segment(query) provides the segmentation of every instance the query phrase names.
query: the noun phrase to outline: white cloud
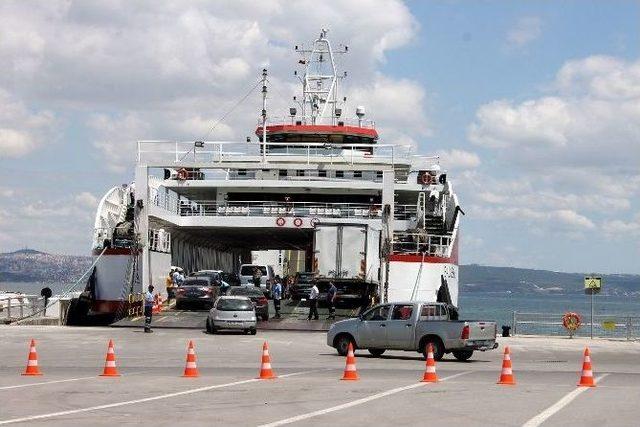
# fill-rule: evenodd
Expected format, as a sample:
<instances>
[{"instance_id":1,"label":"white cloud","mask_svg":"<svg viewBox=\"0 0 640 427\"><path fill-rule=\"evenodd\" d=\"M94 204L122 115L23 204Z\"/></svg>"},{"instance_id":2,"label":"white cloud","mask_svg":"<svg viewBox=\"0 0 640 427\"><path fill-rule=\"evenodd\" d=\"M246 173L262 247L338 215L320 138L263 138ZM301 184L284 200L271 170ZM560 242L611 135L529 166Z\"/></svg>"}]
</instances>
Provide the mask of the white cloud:
<instances>
[{"instance_id":1,"label":"white cloud","mask_svg":"<svg viewBox=\"0 0 640 427\"><path fill-rule=\"evenodd\" d=\"M542 33L542 23L540 17L531 16L520 18L515 24L507 33L507 42L510 46L521 47L539 38Z\"/></svg>"},{"instance_id":2,"label":"white cloud","mask_svg":"<svg viewBox=\"0 0 640 427\"><path fill-rule=\"evenodd\" d=\"M74 197L74 201L78 206L86 208L89 210L95 209L98 204L98 199L94 195L89 192L84 191L78 194Z\"/></svg>"},{"instance_id":3,"label":"white cloud","mask_svg":"<svg viewBox=\"0 0 640 427\"><path fill-rule=\"evenodd\" d=\"M7 91L0 88L0 159L21 157L32 151L40 144L44 142L45 136L53 123L53 114L48 111L31 112L22 102L18 101Z\"/></svg>"},{"instance_id":4,"label":"white cloud","mask_svg":"<svg viewBox=\"0 0 640 427\"><path fill-rule=\"evenodd\" d=\"M440 150L436 152L436 155L440 157L440 163L446 170L464 170L477 168L481 163L480 157L475 153L458 149L453 149L451 150Z\"/></svg>"},{"instance_id":5,"label":"white cloud","mask_svg":"<svg viewBox=\"0 0 640 427\"><path fill-rule=\"evenodd\" d=\"M630 221L626 221L618 219L609 220L604 222L602 226L604 233L609 236L622 239L627 238L635 238L640 237L640 211Z\"/></svg>"},{"instance_id":6,"label":"white cloud","mask_svg":"<svg viewBox=\"0 0 640 427\"><path fill-rule=\"evenodd\" d=\"M93 144L109 171L123 173L134 159L136 139L198 139L256 82L263 66L269 67L270 81L269 111L273 115L283 115L291 102L293 76L292 71L298 59L292 48L296 44L309 44L329 22L332 43L348 43L350 54L337 59L350 74L345 87L351 95L349 115L353 117L355 105L366 104L370 118L385 117L384 128L411 140L426 134L428 121L423 108L424 90L416 82L392 79L376 72L388 51L406 45L417 33L418 25L405 4L397 0L366 0L358 2L331 2L267 0L258 3L250 1L176 2L71 2L50 0L45 7L39 2L0 2L0 25L7 37L0 39L0 55L10 66L0 76L0 87L11 88L13 96L23 102L45 102L58 108L80 111L93 135ZM211 137L243 139L252 133L260 112L259 90L239 107ZM5 145L19 155L32 149L29 136L16 129L11 133L4 132Z\"/></svg>"}]
</instances>

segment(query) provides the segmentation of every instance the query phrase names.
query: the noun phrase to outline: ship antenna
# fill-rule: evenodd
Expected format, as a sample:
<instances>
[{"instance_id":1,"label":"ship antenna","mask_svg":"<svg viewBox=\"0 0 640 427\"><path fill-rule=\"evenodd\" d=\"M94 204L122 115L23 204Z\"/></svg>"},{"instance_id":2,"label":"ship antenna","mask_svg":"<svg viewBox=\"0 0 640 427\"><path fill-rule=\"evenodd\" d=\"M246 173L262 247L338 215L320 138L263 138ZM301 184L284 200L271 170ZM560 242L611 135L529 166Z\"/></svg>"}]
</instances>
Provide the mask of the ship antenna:
<instances>
[{"instance_id":1,"label":"ship antenna","mask_svg":"<svg viewBox=\"0 0 640 427\"><path fill-rule=\"evenodd\" d=\"M262 153L263 163L266 163L266 132L267 134L266 128L266 124L267 112L266 108L267 104L267 69L265 68L262 72L262 95L263 99L262 112Z\"/></svg>"}]
</instances>

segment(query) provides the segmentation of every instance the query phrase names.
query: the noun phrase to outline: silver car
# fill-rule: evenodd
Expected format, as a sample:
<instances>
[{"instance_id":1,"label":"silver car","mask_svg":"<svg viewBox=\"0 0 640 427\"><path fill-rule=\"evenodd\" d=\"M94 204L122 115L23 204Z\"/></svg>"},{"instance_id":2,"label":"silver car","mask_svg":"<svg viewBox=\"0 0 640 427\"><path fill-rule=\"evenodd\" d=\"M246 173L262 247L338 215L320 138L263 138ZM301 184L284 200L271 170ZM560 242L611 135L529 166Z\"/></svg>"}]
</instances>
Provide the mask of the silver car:
<instances>
[{"instance_id":1,"label":"silver car","mask_svg":"<svg viewBox=\"0 0 640 427\"><path fill-rule=\"evenodd\" d=\"M240 330L255 335L256 333L257 320L254 305L249 297L242 296L220 296L215 302L212 309L209 312L206 322L206 331L213 334L222 329L235 330Z\"/></svg>"}]
</instances>

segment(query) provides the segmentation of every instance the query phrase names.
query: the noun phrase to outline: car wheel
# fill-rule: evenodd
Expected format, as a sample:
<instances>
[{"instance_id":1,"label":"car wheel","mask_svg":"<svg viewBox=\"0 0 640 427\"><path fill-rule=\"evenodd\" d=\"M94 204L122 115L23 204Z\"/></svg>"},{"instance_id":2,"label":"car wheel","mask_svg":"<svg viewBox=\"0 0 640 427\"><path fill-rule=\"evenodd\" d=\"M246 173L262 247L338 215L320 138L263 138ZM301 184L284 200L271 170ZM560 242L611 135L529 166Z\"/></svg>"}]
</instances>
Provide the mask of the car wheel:
<instances>
[{"instance_id":1,"label":"car wheel","mask_svg":"<svg viewBox=\"0 0 640 427\"><path fill-rule=\"evenodd\" d=\"M453 356L459 361L465 361L469 360L472 356L473 354L473 350L455 350L453 351L452 352Z\"/></svg>"},{"instance_id":2,"label":"car wheel","mask_svg":"<svg viewBox=\"0 0 640 427\"><path fill-rule=\"evenodd\" d=\"M335 338L334 342L334 346L340 356L346 356L348 352L349 344L352 344L355 351L355 344L350 336L346 334L342 334Z\"/></svg>"},{"instance_id":3,"label":"car wheel","mask_svg":"<svg viewBox=\"0 0 640 427\"><path fill-rule=\"evenodd\" d=\"M368 350L371 355L375 357L380 357L385 351L385 349L378 349L370 348Z\"/></svg>"},{"instance_id":4,"label":"car wheel","mask_svg":"<svg viewBox=\"0 0 640 427\"><path fill-rule=\"evenodd\" d=\"M423 348L422 352L425 359L427 358L427 353L428 345L431 344L435 361L439 361L443 358L444 354L444 346L438 338L427 338L423 343Z\"/></svg>"},{"instance_id":5,"label":"car wheel","mask_svg":"<svg viewBox=\"0 0 640 427\"><path fill-rule=\"evenodd\" d=\"M250 333L251 335L255 335L257 334L257 330L255 328L251 328L253 329L250 329Z\"/></svg>"}]
</instances>

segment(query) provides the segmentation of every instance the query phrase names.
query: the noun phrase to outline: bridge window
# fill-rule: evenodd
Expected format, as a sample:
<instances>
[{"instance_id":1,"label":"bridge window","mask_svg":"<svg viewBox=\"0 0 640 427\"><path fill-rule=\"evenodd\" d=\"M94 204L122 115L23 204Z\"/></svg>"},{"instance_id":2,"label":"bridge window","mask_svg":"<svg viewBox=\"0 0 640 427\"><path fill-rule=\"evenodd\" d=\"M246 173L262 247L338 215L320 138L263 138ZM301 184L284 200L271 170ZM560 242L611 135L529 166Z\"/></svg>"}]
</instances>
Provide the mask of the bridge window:
<instances>
[{"instance_id":1,"label":"bridge window","mask_svg":"<svg viewBox=\"0 0 640 427\"><path fill-rule=\"evenodd\" d=\"M335 177L338 178L344 178L344 171L335 171Z\"/></svg>"},{"instance_id":2,"label":"bridge window","mask_svg":"<svg viewBox=\"0 0 640 427\"><path fill-rule=\"evenodd\" d=\"M327 175L327 171L325 170L319 170L318 172L318 176L321 177L326 177Z\"/></svg>"},{"instance_id":3,"label":"bridge window","mask_svg":"<svg viewBox=\"0 0 640 427\"><path fill-rule=\"evenodd\" d=\"M282 177L286 177L287 175L287 170L280 169L279 172L279 176Z\"/></svg>"}]
</instances>

